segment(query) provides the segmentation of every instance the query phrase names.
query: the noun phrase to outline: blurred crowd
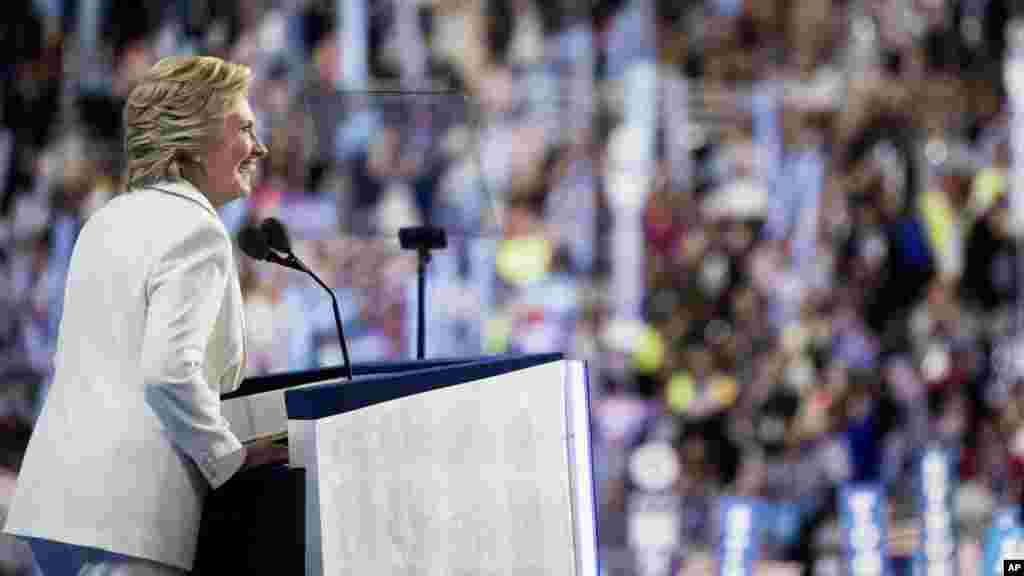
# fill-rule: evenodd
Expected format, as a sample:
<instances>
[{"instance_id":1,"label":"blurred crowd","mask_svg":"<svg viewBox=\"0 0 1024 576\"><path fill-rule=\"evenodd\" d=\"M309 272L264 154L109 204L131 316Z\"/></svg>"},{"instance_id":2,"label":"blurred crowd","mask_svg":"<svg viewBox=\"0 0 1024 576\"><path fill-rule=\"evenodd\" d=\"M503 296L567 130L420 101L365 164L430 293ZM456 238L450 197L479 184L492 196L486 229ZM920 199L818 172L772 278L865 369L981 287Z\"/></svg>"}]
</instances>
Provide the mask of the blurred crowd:
<instances>
[{"instance_id":1,"label":"blurred crowd","mask_svg":"<svg viewBox=\"0 0 1024 576\"><path fill-rule=\"evenodd\" d=\"M1010 118L1004 70L1012 5L1007 0L777 0L423 1L419 2L26 0L9 3L0 30L0 466L8 491L50 377L68 261L81 223L121 188L120 106L136 78L161 56L208 53L251 65L256 77L251 99L261 137L271 149L252 197L222 209L230 231L275 215L292 229L301 257L339 293L353 361L408 358L415 352L415 259L394 241L401 226L430 223L449 230L449 247L430 262L428 353L434 357L559 350L588 361L593 384L601 556L608 574L665 574L697 570L716 546L716 497L741 494L780 504L762 555L824 574L835 568L837 489L844 481L880 482L890 495L892 526L914 518L913 468L921 449L936 442L957 450L961 480L956 508L963 539L978 538L995 508L1020 502L1024 468L1024 406L1014 370L1020 222L1010 208ZM340 364L329 300L302 276L239 257L247 319L250 375ZM651 123L636 122L637 68L656 72ZM637 140L650 142L649 170L622 179L620 158ZM17 551L0 552L0 573L17 562ZM637 308L625 307L631 281L641 289Z\"/></svg>"}]
</instances>

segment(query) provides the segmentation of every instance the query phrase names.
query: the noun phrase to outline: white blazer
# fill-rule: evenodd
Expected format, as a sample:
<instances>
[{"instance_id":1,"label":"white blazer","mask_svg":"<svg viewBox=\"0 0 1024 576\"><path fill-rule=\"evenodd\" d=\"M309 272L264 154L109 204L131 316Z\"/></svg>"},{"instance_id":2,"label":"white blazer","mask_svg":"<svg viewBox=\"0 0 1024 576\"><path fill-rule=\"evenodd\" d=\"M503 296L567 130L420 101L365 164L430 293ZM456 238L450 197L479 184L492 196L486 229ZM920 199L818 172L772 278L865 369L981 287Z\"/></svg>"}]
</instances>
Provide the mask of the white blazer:
<instances>
[{"instance_id":1,"label":"white blazer","mask_svg":"<svg viewBox=\"0 0 1024 576\"><path fill-rule=\"evenodd\" d=\"M243 373L245 338L242 300L231 240L214 207L201 192L187 182L159 183L116 197L87 220L73 249L55 359L55 376L25 455L5 528L8 533L98 548L192 570L204 497L240 469L246 453L220 412L220 394L236 389Z\"/></svg>"}]
</instances>

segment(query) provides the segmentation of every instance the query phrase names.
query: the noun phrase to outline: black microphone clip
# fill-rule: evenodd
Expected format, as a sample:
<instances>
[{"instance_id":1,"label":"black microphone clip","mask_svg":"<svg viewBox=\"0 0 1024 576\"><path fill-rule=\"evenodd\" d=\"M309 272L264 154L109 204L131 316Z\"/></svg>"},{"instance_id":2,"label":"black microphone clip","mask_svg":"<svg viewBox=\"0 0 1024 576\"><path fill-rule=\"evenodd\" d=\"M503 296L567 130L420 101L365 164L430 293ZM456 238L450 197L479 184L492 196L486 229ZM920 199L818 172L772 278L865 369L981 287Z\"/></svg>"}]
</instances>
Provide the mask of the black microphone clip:
<instances>
[{"instance_id":1,"label":"black microphone clip","mask_svg":"<svg viewBox=\"0 0 1024 576\"><path fill-rule=\"evenodd\" d=\"M278 254L273 248L269 249L265 258L266 261L303 272L308 272L308 270L302 262L292 253L285 254L284 256Z\"/></svg>"}]
</instances>

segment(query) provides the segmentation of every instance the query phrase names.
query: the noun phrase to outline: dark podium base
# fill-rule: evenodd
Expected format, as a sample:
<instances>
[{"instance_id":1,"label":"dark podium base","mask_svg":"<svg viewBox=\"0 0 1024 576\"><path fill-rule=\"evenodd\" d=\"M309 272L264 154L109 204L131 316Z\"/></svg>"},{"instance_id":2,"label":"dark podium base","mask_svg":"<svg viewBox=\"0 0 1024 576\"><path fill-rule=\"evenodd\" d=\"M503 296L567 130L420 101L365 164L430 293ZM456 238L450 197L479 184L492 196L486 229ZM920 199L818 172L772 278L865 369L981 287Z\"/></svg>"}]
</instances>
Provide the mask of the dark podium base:
<instances>
[{"instance_id":1,"label":"dark podium base","mask_svg":"<svg viewBox=\"0 0 1024 576\"><path fill-rule=\"evenodd\" d=\"M208 576L230 574L265 574L304 575L305 548L304 544L305 470L291 469L284 465L274 465L250 470L237 474L218 489L209 493L205 502L199 534L197 553L192 576Z\"/></svg>"}]
</instances>

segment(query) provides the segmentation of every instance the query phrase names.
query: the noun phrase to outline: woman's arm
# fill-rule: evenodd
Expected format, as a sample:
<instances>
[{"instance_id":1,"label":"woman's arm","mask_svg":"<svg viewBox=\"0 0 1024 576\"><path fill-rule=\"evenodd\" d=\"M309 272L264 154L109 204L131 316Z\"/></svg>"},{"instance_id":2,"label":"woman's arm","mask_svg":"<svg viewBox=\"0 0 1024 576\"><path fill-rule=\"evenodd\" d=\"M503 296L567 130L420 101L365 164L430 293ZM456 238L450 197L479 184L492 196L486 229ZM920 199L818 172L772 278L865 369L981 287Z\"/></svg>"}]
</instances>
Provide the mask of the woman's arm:
<instances>
[{"instance_id":1,"label":"woman's arm","mask_svg":"<svg viewBox=\"0 0 1024 576\"><path fill-rule=\"evenodd\" d=\"M206 349L223 301L232 262L230 241L215 221L201 219L158 258L148 280L146 323L142 354L146 401L176 446L190 456L214 489L222 484L238 471L246 460L246 452L222 415L218 392L206 380L204 369Z\"/></svg>"}]
</instances>

